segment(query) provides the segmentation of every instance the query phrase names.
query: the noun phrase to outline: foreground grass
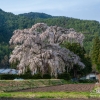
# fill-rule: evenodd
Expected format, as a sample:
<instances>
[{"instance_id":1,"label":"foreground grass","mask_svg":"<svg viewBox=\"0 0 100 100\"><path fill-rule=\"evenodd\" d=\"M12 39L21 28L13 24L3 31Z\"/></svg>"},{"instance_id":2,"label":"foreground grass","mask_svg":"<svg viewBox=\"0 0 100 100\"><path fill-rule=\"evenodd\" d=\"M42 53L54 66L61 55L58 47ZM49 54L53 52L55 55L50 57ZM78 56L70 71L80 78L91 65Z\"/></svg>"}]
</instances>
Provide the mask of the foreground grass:
<instances>
[{"instance_id":1,"label":"foreground grass","mask_svg":"<svg viewBox=\"0 0 100 100\"><path fill-rule=\"evenodd\" d=\"M68 81L61 79L36 79L38 80L32 79L28 79L30 80L16 80L18 81L12 80L0 80L0 91L10 92L13 91L26 89L39 87L52 86L57 85L72 84L79 84L77 83L73 83L75 82Z\"/></svg>"},{"instance_id":2,"label":"foreground grass","mask_svg":"<svg viewBox=\"0 0 100 100\"><path fill-rule=\"evenodd\" d=\"M10 91L12 91L24 89L33 88L38 87L51 86L58 85L67 84L68 82L62 79L41 79L33 80L35 79L31 79L29 80L21 80L23 81L17 80L18 81L12 80L0 80L0 91L7 91L5 92Z\"/></svg>"},{"instance_id":3,"label":"foreground grass","mask_svg":"<svg viewBox=\"0 0 100 100\"><path fill-rule=\"evenodd\" d=\"M34 79L30 79L28 80L16 80L18 81L12 80L0 80L0 91L10 92L13 91L26 89L33 88L41 87L50 86L58 85L71 84L77 84L79 83L74 83L70 81L68 81L61 79L36 79L38 80Z\"/></svg>"},{"instance_id":4,"label":"foreground grass","mask_svg":"<svg viewBox=\"0 0 100 100\"><path fill-rule=\"evenodd\" d=\"M90 92L1 92L0 94L0 98L24 98L22 97L27 98L90 98ZM97 97L99 97L98 95Z\"/></svg>"}]
</instances>

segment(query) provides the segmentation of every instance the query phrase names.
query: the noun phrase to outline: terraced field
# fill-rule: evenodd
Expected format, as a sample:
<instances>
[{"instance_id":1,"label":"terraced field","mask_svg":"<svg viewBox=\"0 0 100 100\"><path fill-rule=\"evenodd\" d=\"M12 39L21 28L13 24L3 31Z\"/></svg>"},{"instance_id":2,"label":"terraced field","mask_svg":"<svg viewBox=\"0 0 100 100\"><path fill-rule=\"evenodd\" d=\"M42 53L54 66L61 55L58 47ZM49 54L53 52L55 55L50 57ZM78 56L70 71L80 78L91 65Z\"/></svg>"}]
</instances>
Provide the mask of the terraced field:
<instances>
[{"instance_id":1,"label":"terraced field","mask_svg":"<svg viewBox=\"0 0 100 100\"><path fill-rule=\"evenodd\" d=\"M27 89L32 88L43 87L48 86L52 86L57 85L66 84L66 81L58 79L41 79L37 80L39 79L35 80L31 79L33 80L0 80L0 91L14 91Z\"/></svg>"},{"instance_id":2,"label":"terraced field","mask_svg":"<svg viewBox=\"0 0 100 100\"><path fill-rule=\"evenodd\" d=\"M65 81L61 80L29 80L25 81L1 81L0 84L0 89L4 90L6 89L13 90L13 92L2 92L2 90L0 94L8 95L8 97L6 97L6 96L0 98L0 100L100 100L100 98L95 98L87 97L89 96L91 92L95 87L96 86L100 87L100 84L78 84L80 83L76 84L67 84ZM13 96L11 96L10 95L12 95L11 94L16 96L15 97L18 97L17 98L13 98L14 97ZM59 99L54 99L55 97ZM25 96L28 95L29 97ZM12 98L10 98L9 97L10 96ZM75 98L72 97L76 96L75 97ZM65 98L67 99L62 99ZM18 94L16 93L18 92ZM15 94L13 94L14 92ZM29 92L29 96L28 94ZM21 98L20 96L21 94ZM9 94L6 94L7 93ZM48 94L45 94L46 93ZM16 95L17 94L17 96Z\"/></svg>"}]
</instances>

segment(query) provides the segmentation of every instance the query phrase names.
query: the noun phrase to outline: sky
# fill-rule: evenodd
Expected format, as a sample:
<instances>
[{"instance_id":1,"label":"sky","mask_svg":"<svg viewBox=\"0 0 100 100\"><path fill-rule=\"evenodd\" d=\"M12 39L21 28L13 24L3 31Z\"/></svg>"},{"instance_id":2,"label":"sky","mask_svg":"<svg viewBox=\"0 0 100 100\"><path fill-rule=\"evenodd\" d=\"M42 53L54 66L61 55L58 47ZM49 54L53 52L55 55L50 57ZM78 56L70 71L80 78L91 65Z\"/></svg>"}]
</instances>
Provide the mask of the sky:
<instances>
[{"instance_id":1,"label":"sky","mask_svg":"<svg viewBox=\"0 0 100 100\"><path fill-rule=\"evenodd\" d=\"M18 14L32 12L37 12L49 14L55 16L63 16L76 18L81 19L92 20L96 20L100 22L100 0L0 0L0 8L5 11L7 12L11 12L15 14Z\"/></svg>"}]
</instances>

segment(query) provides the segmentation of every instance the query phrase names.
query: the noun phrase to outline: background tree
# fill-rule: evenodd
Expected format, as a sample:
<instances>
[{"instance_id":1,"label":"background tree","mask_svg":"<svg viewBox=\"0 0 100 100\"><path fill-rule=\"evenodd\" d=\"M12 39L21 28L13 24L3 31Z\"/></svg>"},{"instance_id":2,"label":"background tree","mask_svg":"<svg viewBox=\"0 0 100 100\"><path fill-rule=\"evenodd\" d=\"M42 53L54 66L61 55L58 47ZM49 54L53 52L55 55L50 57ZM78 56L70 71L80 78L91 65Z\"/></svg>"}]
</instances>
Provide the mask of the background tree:
<instances>
[{"instance_id":1,"label":"background tree","mask_svg":"<svg viewBox=\"0 0 100 100\"><path fill-rule=\"evenodd\" d=\"M100 40L98 36L94 38L96 39L93 40L93 46L91 52L91 56L92 62L94 66L94 70L96 70L100 72Z\"/></svg>"},{"instance_id":2,"label":"background tree","mask_svg":"<svg viewBox=\"0 0 100 100\"><path fill-rule=\"evenodd\" d=\"M86 52L84 48L85 47L80 46L80 44L76 43L70 43L66 41L66 42L63 43L62 46L65 47L76 54L80 57L82 62L85 64L85 68L83 69L79 69L81 68L77 65L74 65L73 69L70 71L71 76L76 77L78 76L76 75L85 75L91 72L92 70L91 60L89 56L85 54L87 53Z\"/></svg>"}]
</instances>

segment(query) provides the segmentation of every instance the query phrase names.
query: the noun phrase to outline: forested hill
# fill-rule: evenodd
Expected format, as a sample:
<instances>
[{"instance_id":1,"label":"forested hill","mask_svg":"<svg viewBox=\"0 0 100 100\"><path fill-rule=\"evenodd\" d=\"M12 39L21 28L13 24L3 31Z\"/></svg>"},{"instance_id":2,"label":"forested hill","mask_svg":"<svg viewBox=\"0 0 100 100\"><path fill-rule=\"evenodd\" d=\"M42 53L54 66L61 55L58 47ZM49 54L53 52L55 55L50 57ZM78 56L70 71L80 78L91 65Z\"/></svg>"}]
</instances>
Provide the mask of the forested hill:
<instances>
[{"instance_id":1,"label":"forested hill","mask_svg":"<svg viewBox=\"0 0 100 100\"><path fill-rule=\"evenodd\" d=\"M25 16L25 17L37 19L38 18L52 18L53 16L43 13L33 12L29 12L31 13L18 14L21 16Z\"/></svg>"},{"instance_id":2,"label":"forested hill","mask_svg":"<svg viewBox=\"0 0 100 100\"><path fill-rule=\"evenodd\" d=\"M65 17L54 17L50 15L43 13L32 13L34 12L27 13L16 15L15 15L12 13L4 12L4 11L0 9L0 43L3 42L7 42L7 44L9 40L12 35L14 30L17 29L22 29L30 27L34 24L38 22L43 22L48 24L49 25L54 25L61 26L67 28L74 28L76 31L81 32L86 35L86 40L87 42L92 41L92 40L95 34L96 35L100 35L100 23L96 21L88 20L82 20L73 18Z\"/></svg>"},{"instance_id":3,"label":"forested hill","mask_svg":"<svg viewBox=\"0 0 100 100\"><path fill-rule=\"evenodd\" d=\"M12 35L14 30L17 29L21 29L28 28L35 24L35 23L42 22L47 23L50 27L50 25L54 25L61 26L67 28L74 28L77 32L81 32L85 35L84 46L88 54L92 45L92 40L95 36L96 35L100 36L100 23L98 21L88 20L82 20L73 18L65 17L61 17L59 16L55 17L47 14L41 13L35 13L33 12L27 13L16 15L15 15L12 13L6 12L1 9L0 10L0 68L1 66L1 62L6 65L5 62L9 61L7 60L9 55L9 48L8 43Z\"/></svg>"}]
</instances>

